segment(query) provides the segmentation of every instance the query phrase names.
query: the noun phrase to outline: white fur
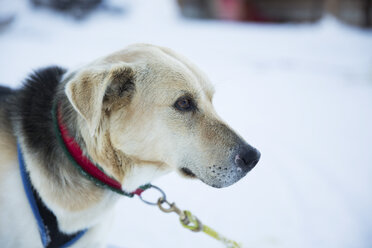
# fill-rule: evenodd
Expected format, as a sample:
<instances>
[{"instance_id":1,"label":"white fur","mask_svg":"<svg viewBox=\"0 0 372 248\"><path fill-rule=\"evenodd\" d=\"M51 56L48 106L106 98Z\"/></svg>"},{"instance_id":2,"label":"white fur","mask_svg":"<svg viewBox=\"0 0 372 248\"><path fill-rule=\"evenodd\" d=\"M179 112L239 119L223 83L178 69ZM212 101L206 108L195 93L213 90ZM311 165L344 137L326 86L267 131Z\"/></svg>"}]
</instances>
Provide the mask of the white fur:
<instances>
[{"instance_id":1,"label":"white fur","mask_svg":"<svg viewBox=\"0 0 372 248\"><path fill-rule=\"evenodd\" d=\"M0 195L0 247L4 248L23 247L29 247L31 248L42 247L41 240L37 228L37 224L27 200L23 187L20 174L19 166L16 160L10 164L1 164L9 169L3 173L0 178L1 180L1 186Z\"/></svg>"},{"instance_id":2,"label":"white fur","mask_svg":"<svg viewBox=\"0 0 372 248\"><path fill-rule=\"evenodd\" d=\"M21 178L18 161L16 160L10 164L1 164L8 169L1 174L1 188L6 190L0 190L0 248L41 248L42 246L36 220L33 214L24 190ZM75 248L100 247L105 247L107 233L108 233L111 221L116 200L120 197L116 194L108 191L106 196L93 208L80 212L72 213L59 208L56 206L52 206L59 221L60 227L63 230L73 232L82 228L91 227L87 233L76 243L71 247ZM38 178L37 173L33 173L33 181L38 182L42 181L42 177ZM32 165L31 160L28 160L28 165Z\"/></svg>"}]
</instances>

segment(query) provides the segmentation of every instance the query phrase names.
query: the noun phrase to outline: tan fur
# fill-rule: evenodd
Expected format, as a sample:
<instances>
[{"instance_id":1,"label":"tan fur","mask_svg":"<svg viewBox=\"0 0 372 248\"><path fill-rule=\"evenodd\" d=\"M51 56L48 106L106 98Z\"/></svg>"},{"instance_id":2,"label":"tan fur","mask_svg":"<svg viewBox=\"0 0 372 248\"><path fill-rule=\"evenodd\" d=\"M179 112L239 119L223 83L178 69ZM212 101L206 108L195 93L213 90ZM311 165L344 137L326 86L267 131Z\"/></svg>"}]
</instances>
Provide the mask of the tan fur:
<instances>
[{"instance_id":1,"label":"tan fur","mask_svg":"<svg viewBox=\"0 0 372 248\"><path fill-rule=\"evenodd\" d=\"M5 174L5 172L9 169L5 166L8 166L13 163L17 156L16 149L16 139L14 136L10 127L10 125L7 115L6 117L4 111L0 109L0 162L1 160L0 167L0 177Z\"/></svg>"},{"instance_id":2,"label":"tan fur","mask_svg":"<svg viewBox=\"0 0 372 248\"><path fill-rule=\"evenodd\" d=\"M95 61L75 71L70 71L64 79L66 96L78 115L75 125L80 132L87 152L94 162L100 164L106 173L122 183L123 190L130 192L160 176L172 171L180 172L186 168L202 181L214 187L224 187L232 184L245 175L238 170L234 158L244 142L222 121L213 108L212 101L214 90L207 77L193 64L185 58L166 48L142 44L137 44ZM93 227L87 237L95 241L78 247L93 247L94 242L104 242L97 237L92 237L103 225L119 196L113 192L100 188L81 176L75 168L69 168L65 170L66 175L62 175L62 185L52 181L53 175L48 174L42 160L28 149L21 137L20 142L22 146L32 182L43 200L57 217L61 230L69 233L89 227ZM9 131L2 128L0 122L0 177L7 172L7 164L16 164L16 141ZM179 97L189 96L196 105L196 110L185 112L179 110L174 106ZM18 168L13 168L14 173L19 173Z\"/></svg>"},{"instance_id":3,"label":"tan fur","mask_svg":"<svg viewBox=\"0 0 372 248\"><path fill-rule=\"evenodd\" d=\"M9 164L15 160L16 156L16 142L14 136L8 133L9 132L0 131L0 144L1 156L0 161L1 159L0 172L0 176L5 173L1 173L5 170L5 164Z\"/></svg>"},{"instance_id":4,"label":"tan fur","mask_svg":"<svg viewBox=\"0 0 372 248\"><path fill-rule=\"evenodd\" d=\"M125 175L133 166L137 166L138 160L148 161L145 166L150 166L165 171L180 168L180 163L192 164L195 169L202 172L209 169L211 165L218 163L224 163L236 141L230 134L231 130L218 116L215 112L211 102L214 90L207 77L198 68L185 58L166 48L143 44L139 44L97 60L83 68L66 86L66 93L73 105L86 122L80 122L82 126L87 125L91 128L89 133L83 130L82 134L87 144L88 151L111 175L125 184ZM104 98L103 94L117 78L128 78L132 77L136 80L135 93L129 97L115 99L108 107L101 103ZM192 95L196 100L200 112L193 117L183 116L172 109L173 103L185 93ZM197 154L191 161L183 161L187 159L175 155L184 155L189 154ZM176 135L184 138L181 140L173 140ZM173 150L172 154L168 153Z\"/></svg>"}]
</instances>

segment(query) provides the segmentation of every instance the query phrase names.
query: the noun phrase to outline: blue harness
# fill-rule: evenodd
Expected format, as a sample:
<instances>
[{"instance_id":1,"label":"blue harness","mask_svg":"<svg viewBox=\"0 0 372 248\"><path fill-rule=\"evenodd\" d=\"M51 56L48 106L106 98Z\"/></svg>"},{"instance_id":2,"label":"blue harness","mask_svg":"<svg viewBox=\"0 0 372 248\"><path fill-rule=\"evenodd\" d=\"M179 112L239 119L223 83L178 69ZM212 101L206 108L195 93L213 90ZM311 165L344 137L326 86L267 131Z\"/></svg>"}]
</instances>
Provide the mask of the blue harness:
<instances>
[{"instance_id":1,"label":"blue harness","mask_svg":"<svg viewBox=\"0 0 372 248\"><path fill-rule=\"evenodd\" d=\"M87 229L78 232L73 234L68 235L63 233L59 230L57 220L55 216L45 205L40 198L36 190L32 186L29 176L28 172L26 170L25 165L20 146L17 143L17 149L21 175L23 186L34 216L37 221L38 228L43 246L45 248L66 248L72 245L82 237L86 233Z\"/></svg>"}]
</instances>

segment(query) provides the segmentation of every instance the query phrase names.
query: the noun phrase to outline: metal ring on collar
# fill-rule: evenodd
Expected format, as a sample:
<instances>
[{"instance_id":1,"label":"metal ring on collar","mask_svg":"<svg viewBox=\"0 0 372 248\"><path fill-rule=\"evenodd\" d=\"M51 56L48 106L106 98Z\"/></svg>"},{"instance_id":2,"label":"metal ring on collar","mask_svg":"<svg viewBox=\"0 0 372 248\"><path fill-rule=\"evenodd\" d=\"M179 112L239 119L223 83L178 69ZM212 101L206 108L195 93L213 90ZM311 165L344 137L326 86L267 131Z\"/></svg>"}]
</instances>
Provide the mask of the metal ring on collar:
<instances>
[{"instance_id":1,"label":"metal ring on collar","mask_svg":"<svg viewBox=\"0 0 372 248\"><path fill-rule=\"evenodd\" d=\"M148 190L152 188L156 189L157 191L161 193L161 196L157 199L161 198L165 200L166 200L166 195L164 191L158 187L153 185L152 184ZM158 201L153 202L146 200L141 196L143 195L139 195L139 198L145 203L149 205L158 205Z\"/></svg>"}]
</instances>

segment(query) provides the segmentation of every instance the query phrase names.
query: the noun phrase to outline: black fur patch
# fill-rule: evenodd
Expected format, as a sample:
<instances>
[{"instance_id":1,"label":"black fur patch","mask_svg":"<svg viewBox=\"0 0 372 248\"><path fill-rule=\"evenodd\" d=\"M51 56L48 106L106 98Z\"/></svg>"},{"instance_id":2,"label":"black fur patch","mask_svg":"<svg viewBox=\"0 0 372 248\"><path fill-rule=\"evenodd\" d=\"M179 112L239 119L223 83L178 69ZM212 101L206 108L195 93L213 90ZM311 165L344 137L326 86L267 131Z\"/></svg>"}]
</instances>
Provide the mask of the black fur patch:
<instances>
[{"instance_id":1,"label":"black fur patch","mask_svg":"<svg viewBox=\"0 0 372 248\"><path fill-rule=\"evenodd\" d=\"M21 135L24 139L25 145L29 148L31 152L37 152L41 159L44 160L50 175L54 175L54 180L58 180L58 169L56 165L56 158L60 156L54 131L51 112L54 99L57 99L57 91L62 76L66 70L59 67L54 66L35 71L35 72L26 79L22 88L16 91L16 92L10 103L10 104L13 126L17 127L15 131L17 136Z\"/></svg>"},{"instance_id":2,"label":"black fur patch","mask_svg":"<svg viewBox=\"0 0 372 248\"><path fill-rule=\"evenodd\" d=\"M46 147L54 147L54 144L47 145L54 139L54 137L51 114L53 99L55 98L57 87L63 74L66 73L64 69L57 67L50 67L38 70L27 79L26 80L22 89L18 93L16 97L17 102L16 105L17 118L21 118L21 125L23 134L27 140L28 145L35 148L35 150Z\"/></svg>"},{"instance_id":3,"label":"black fur patch","mask_svg":"<svg viewBox=\"0 0 372 248\"><path fill-rule=\"evenodd\" d=\"M13 90L12 89L8 87L0 86L0 101L13 93Z\"/></svg>"},{"instance_id":4,"label":"black fur patch","mask_svg":"<svg viewBox=\"0 0 372 248\"><path fill-rule=\"evenodd\" d=\"M15 92L11 89L7 87L0 86L0 129L5 132L12 133L12 131L10 119L9 109L10 103L9 105L9 100L14 93Z\"/></svg>"}]
</instances>

